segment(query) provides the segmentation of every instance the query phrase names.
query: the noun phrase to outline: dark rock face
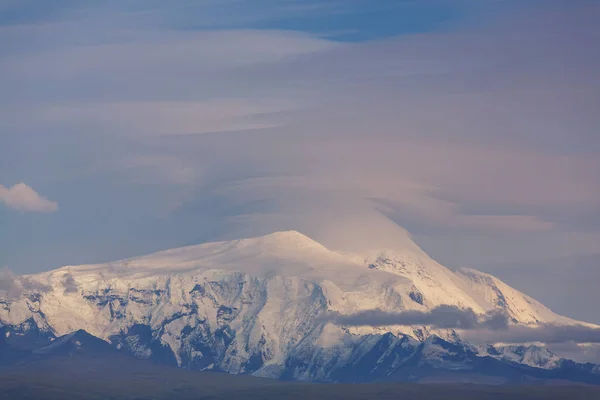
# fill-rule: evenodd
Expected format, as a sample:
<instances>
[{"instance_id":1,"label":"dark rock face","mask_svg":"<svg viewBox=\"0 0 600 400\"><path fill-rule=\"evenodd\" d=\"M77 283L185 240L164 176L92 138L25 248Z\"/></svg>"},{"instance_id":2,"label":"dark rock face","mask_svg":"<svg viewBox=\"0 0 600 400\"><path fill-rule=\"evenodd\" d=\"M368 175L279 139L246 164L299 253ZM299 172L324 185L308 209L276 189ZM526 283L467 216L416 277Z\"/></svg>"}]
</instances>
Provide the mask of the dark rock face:
<instances>
[{"instance_id":1,"label":"dark rock face","mask_svg":"<svg viewBox=\"0 0 600 400\"><path fill-rule=\"evenodd\" d=\"M387 333L382 335L370 335L332 352L328 349L318 349L311 346L299 347L284 363L277 377L286 380L307 380L327 382L418 381L450 373L456 376L465 375L482 379L489 377L508 383L519 383L535 381L564 380L600 385L600 376L597 365L576 363L565 359L555 369L542 369L492 357L500 354L496 348L489 346L486 355L481 354L471 346L458 340L450 341L435 336L419 341L407 336L398 336ZM112 354L129 355L159 363L194 370L220 370L218 366L228 352L235 351L236 332L227 324L227 319L235 310L225 307L219 311L222 322L217 330L211 331L207 324L201 323L194 327L186 326L181 332L183 346L176 353L166 344L161 341L161 328L153 328L144 324L134 324L126 332L110 337L110 343L95 337L82 330L58 337L37 327L35 320L27 321L19 326L0 326L0 366L8 366L46 357L77 355L81 357L106 358ZM241 366L242 373L251 374L262 369L271 356L260 349L265 347L264 336L259 342L258 349Z\"/></svg>"},{"instance_id":2,"label":"dark rock face","mask_svg":"<svg viewBox=\"0 0 600 400\"><path fill-rule=\"evenodd\" d=\"M424 298L422 294L422 293L419 292L415 290L414 290L409 293L409 297L415 302L421 305L423 305Z\"/></svg>"},{"instance_id":3,"label":"dark rock face","mask_svg":"<svg viewBox=\"0 0 600 400\"><path fill-rule=\"evenodd\" d=\"M174 366L178 366L176 358L169 346L161 342L149 325L139 324L133 324L127 331L109 338L113 346L120 350L139 358L146 359L162 364Z\"/></svg>"},{"instance_id":4,"label":"dark rock face","mask_svg":"<svg viewBox=\"0 0 600 400\"><path fill-rule=\"evenodd\" d=\"M0 346L4 344L5 345L20 349L29 350L49 345L55 337L54 333L50 330L43 327L41 329L32 317L19 325L9 325L0 327Z\"/></svg>"}]
</instances>

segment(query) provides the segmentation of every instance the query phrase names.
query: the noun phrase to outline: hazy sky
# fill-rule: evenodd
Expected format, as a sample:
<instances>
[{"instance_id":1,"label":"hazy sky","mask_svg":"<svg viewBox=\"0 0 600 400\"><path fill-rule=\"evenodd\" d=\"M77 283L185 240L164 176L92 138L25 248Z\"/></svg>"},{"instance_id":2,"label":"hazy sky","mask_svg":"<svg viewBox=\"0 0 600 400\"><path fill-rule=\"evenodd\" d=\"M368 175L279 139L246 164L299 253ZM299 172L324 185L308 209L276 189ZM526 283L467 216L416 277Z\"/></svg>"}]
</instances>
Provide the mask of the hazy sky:
<instances>
[{"instance_id":1,"label":"hazy sky","mask_svg":"<svg viewBox=\"0 0 600 400\"><path fill-rule=\"evenodd\" d=\"M390 246L403 241L405 227L421 247L444 264L493 270L524 291L534 290L538 299L558 305L563 312L600 322L600 311L596 311L600 242L600 35L598 1L472 0L326 0L70 1L0 0L0 264L20 273L48 270L62 265L106 261L204 241L254 235L295 228L334 248ZM564 292L543 288L568 272L578 283L565 282ZM572 260L594 260L583 267Z\"/></svg>"}]
</instances>

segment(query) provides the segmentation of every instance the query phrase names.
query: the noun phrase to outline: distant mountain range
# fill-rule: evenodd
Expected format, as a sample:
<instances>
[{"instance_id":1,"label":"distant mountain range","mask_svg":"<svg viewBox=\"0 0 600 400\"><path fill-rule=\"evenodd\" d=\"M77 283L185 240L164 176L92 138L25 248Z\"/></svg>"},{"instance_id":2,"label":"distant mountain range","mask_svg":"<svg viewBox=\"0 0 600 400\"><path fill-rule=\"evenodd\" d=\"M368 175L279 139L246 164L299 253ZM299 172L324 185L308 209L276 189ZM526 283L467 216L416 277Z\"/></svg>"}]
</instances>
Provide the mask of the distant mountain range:
<instances>
[{"instance_id":1,"label":"distant mountain range","mask_svg":"<svg viewBox=\"0 0 600 400\"><path fill-rule=\"evenodd\" d=\"M386 314L407 311L427 313L443 305L472 311L478 316L500 311L512 326L536 327L547 323L563 326L579 325L594 327L559 315L492 276L478 271L465 269L454 272L437 263L417 248L400 251L383 249L360 254L334 252L298 232L289 231L256 238L191 246L106 264L63 267L53 271L27 276L12 276L0 296L0 363L7 372L31 367L61 357L121 363L146 361L198 371L214 371L298 381L327 382L469 382L488 384L570 382L600 384L600 368L592 364L583 364L560 358L542 345L527 344L507 345L474 344L462 339L460 330L422 325L398 326L345 325L325 318L329 315L349 316L374 309Z\"/></svg>"}]
</instances>

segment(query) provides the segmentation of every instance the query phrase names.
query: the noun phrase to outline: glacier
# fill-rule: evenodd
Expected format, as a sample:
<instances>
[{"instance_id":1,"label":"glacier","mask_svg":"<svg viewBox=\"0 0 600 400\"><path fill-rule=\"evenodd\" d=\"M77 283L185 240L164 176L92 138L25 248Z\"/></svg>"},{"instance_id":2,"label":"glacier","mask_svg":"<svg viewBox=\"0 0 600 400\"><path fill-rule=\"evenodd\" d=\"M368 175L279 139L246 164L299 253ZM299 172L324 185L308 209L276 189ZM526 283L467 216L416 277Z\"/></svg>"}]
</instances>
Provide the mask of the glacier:
<instances>
[{"instance_id":1,"label":"glacier","mask_svg":"<svg viewBox=\"0 0 600 400\"><path fill-rule=\"evenodd\" d=\"M451 270L441 265L415 246L403 250L381 249L364 250L358 253L334 251L296 231L284 231L259 237L189 246L104 264L67 266L48 272L14 277L16 290L0 292L0 323L8 334L26 336L32 332L37 340L53 340L81 329L135 356L194 370L211 370L285 379L321 381L358 381L379 379L416 379L424 368L449 371L476 370L495 362L550 371L564 367L567 362L543 346L507 344L474 344L461 340L459 331L421 326L339 326L320 318L327 313L346 315L375 309L390 313L407 310L428 311L442 305L471 309L480 315L499 310L508 317L511 324L536 327L545 324L594 326L556 314L542 304L490 275L471 269ZM597 366L577 366L589 373L598 373Z\"/></svg>"}]
</instances>

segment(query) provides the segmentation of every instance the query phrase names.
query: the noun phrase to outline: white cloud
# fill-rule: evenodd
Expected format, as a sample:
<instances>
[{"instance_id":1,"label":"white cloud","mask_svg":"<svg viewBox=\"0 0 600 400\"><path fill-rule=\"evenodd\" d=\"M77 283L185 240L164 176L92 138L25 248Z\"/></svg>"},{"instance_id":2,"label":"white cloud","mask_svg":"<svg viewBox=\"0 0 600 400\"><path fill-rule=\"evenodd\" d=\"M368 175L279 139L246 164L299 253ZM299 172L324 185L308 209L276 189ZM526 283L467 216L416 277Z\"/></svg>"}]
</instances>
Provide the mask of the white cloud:
<instances>
[{"instance_id":1,"label":"white cloud","mask_svg":"<svg viewBox=\"0 0 600 400\"><path fill-rule=\"evenodd\" d=\"M44 293L50 291L52 287L50 287L27 277L15 275L9 268L2 268L0 271L0 294L9 300L13 299L17 299L22 296L24 292L35 291Z\"/></svg>"},{"instance_id":2,"label":"white cloud","mask_svg":"<svg viewBox=\"0 0 600 400\"><path fill-rule=\"evenodd\" d=\"M19 183L11 187L6 187L0 184L0 202L2 202L9 207L19 211L30 212L51 213L57 211L58 207L57 203L49 200L41 196L33 189L29 186L23 183Z\"/></svg>"}]
</instances>

